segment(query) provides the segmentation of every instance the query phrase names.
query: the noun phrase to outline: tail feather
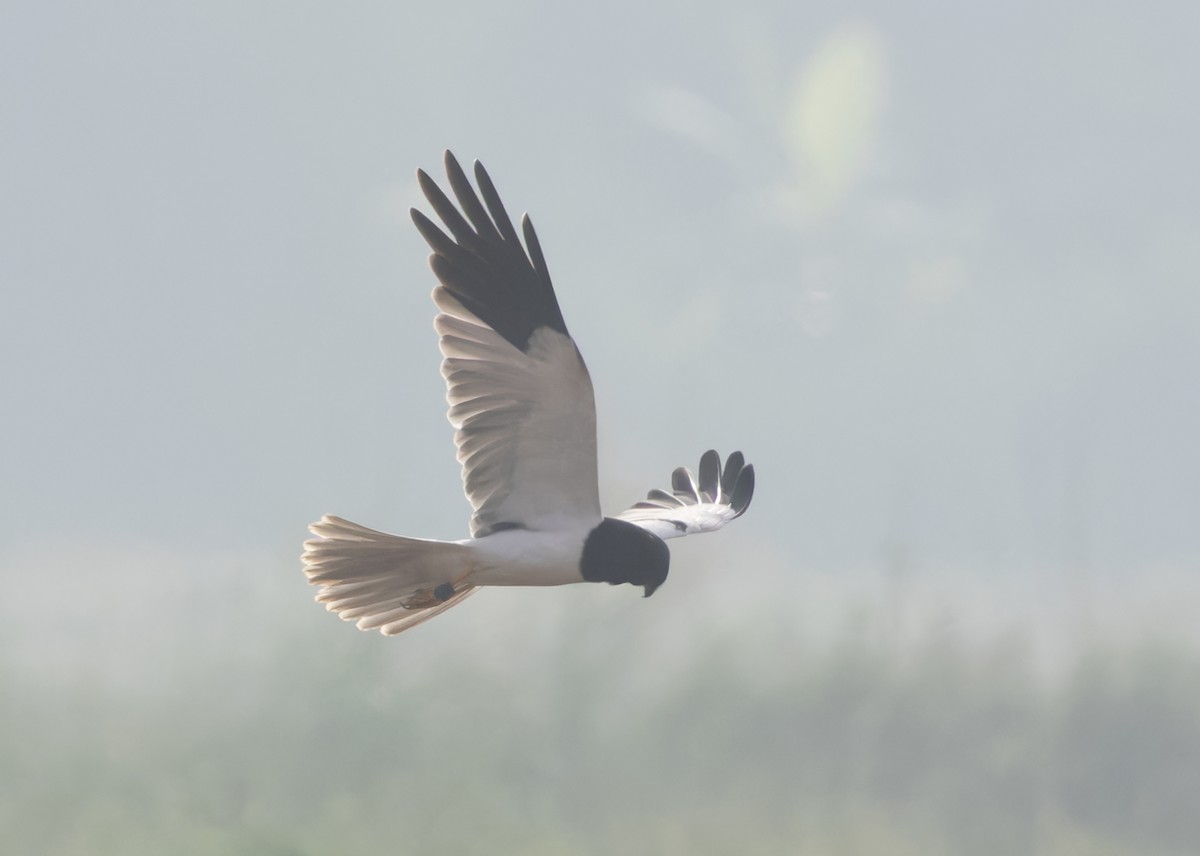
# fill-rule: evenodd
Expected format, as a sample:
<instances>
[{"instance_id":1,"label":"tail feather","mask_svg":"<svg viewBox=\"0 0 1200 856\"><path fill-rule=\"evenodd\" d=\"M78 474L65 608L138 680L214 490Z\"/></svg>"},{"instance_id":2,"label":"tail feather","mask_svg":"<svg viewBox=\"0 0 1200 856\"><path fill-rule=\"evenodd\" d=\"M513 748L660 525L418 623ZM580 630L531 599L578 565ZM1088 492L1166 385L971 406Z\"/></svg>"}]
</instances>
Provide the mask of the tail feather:
<instances>
[{"instance_id":1,"label":"tail feather","mask_svg":"<svg viewBox=\"0 0 1200 856\"><path fill-rule=\"evenodd\" d=\"M394 622L378 628L384 636L393 636L418 625L438 615L456 605L480 589L475 586L465 586L449 599L438 605L424 608Z\"/></svg>"},{"instance_id":2,"label":"tail feather","mask_svg":"<svg viewBox=\"0 0 1200 856\"><path fill-rule=\"evenodd\" d=\"M459 602L475 590L473 586L457 585L448 599L440 599L434 592L441 586L461 580L471 570L472 556L470 548L458 543L409 538L377 531L327 514L308 528L319 538L306 541L302 560L309 582L320 587L316 600L346 620L355 620L360 630L380 629L384 635L393 635L431 618Z\"/></svg>"},{"instance_id":3,"label":"tail feather","mask_svg":"<svg viewBox=\"0 0 1200 856\"><path fill-rule=\"evenodd\" d=\"M357 620L364 617L370 617L403 606L402 598L393 598L383 601L375 601L368 603L352 604L344 602L339 602L335 604L328 604L327 608L333 608L343 620Z\"/></svg>"}]
</instances>

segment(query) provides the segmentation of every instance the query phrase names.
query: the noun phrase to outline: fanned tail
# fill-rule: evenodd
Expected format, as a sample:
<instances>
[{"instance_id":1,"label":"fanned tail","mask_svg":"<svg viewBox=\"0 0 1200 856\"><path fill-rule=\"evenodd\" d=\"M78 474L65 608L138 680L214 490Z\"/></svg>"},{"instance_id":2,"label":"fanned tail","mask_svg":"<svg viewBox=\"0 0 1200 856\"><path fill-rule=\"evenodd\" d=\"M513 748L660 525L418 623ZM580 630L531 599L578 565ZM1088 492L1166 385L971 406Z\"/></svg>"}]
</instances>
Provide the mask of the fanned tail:
<instances>
[{"instance_id":1,"label":"fanned tail","mask_svg":"<svg viewBox=\"0 0 1200 856\"><path fill-rule=\"evenodd\" d=\"M355 620L360 630L378 629L385 635L394 635L428 620L460 602L475 591L476 587L461 583L471 570L472 553L469 547L459 543L410 538L377 531L331 515L326 515L308 528L317 538L306 542L302 560L309 582L321 587L316 599L345 620Z\"/></svg>"}]
</instances>

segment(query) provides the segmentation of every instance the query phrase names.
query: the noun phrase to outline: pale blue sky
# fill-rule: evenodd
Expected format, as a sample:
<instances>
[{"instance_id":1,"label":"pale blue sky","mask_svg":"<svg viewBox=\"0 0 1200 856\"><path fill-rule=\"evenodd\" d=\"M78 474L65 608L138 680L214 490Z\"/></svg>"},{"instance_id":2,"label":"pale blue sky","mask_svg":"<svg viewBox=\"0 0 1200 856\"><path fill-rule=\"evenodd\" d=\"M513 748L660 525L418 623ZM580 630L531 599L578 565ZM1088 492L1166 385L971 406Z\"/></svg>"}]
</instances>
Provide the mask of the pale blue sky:
<instances>
[{"instance_id":1,"label":"pale blue sky","mask_svg":"<svg viewBox=\"0 0 1200 856\"><path fill-rule=\"evenodd\" d=\"M127 544L183 556L242 553L283 557L260 573L302 580L294 561L308 521L328 511L409 535L463 537L467 522L438 375L424 246L407 220L417 165L437 172L443 147L486 162L510 210L532 212L566 316L597 382L604 496L614 512L710 447L744 450L759 470L754 509L723 537L724 545L794 569L795 578L879 567L898 543L913 566L992 578L1078 564L1109 577L1196 569L1200 559L1200 187L1195 8L1184 4L1006 4L1002 9L933 2L842 6L621 4L587 12L562 4L7 3L0 12L0 222L5 309L0 319L0 370L8 404L0 430L0 571L55 575L71 568L28 566L47 543L75 556Z\"/></svg>"}]
</instances>

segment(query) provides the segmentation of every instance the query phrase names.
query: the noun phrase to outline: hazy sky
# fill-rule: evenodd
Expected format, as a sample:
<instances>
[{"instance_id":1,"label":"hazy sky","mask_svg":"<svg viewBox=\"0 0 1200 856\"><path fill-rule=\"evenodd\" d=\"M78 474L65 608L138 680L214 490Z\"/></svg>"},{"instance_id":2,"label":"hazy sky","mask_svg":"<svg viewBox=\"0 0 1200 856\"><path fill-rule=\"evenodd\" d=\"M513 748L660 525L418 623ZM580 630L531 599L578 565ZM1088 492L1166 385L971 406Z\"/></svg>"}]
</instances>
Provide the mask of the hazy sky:
<instances>
[{"instance_id":1,"label":"hazy sky","mask_svg":"<svg viewBox=\"0 0 1200 856\"><path fill-rule=\"evenodd\" d=\"M0 366L7 405L0 427L0 569L4 574L61 573L65 555L88 560L109 549L284 556L283 565L246 573L293 574L306 523L327 511L407 535L464 537L468 517L443 406L425 247L408 220L418 165L438 175L442 149L485 161L511 212L532 212L567 321L596 380L605 503L614 513L709 448L743 449L759 470L759 491L750 514L722 536L724 551L746 550L797 573L832 574L903 559L913 568L996 575L1078 565L1108 577L1196 569L1200 561L1200 199L1197 7L1179 3L854 4L610 4L602 10L555 3L6 3L0 8L0 283Z\"/></svg>"}]
</instances>

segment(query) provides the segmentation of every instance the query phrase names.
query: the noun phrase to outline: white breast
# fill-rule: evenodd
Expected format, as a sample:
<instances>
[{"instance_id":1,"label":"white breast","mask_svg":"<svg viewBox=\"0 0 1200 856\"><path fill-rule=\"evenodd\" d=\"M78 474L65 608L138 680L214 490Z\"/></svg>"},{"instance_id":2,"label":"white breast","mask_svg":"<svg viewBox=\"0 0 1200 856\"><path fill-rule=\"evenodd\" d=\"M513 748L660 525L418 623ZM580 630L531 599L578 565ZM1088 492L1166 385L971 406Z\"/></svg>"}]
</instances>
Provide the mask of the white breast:
<instances>
[{"instance_id":1,"label":"white breast","mask_svg":"<svg viewBox=\"0 0 1200 856\"><path fill-rule=\"evenodd\" d=\"M583 582L579 562L588 531L533 531L522 529L499 531L480 539L470 539L459 542L471 548L474 554L473 569L467 581L474 585L489 586L549 586Z\"/></svg>"}]
</instances>

